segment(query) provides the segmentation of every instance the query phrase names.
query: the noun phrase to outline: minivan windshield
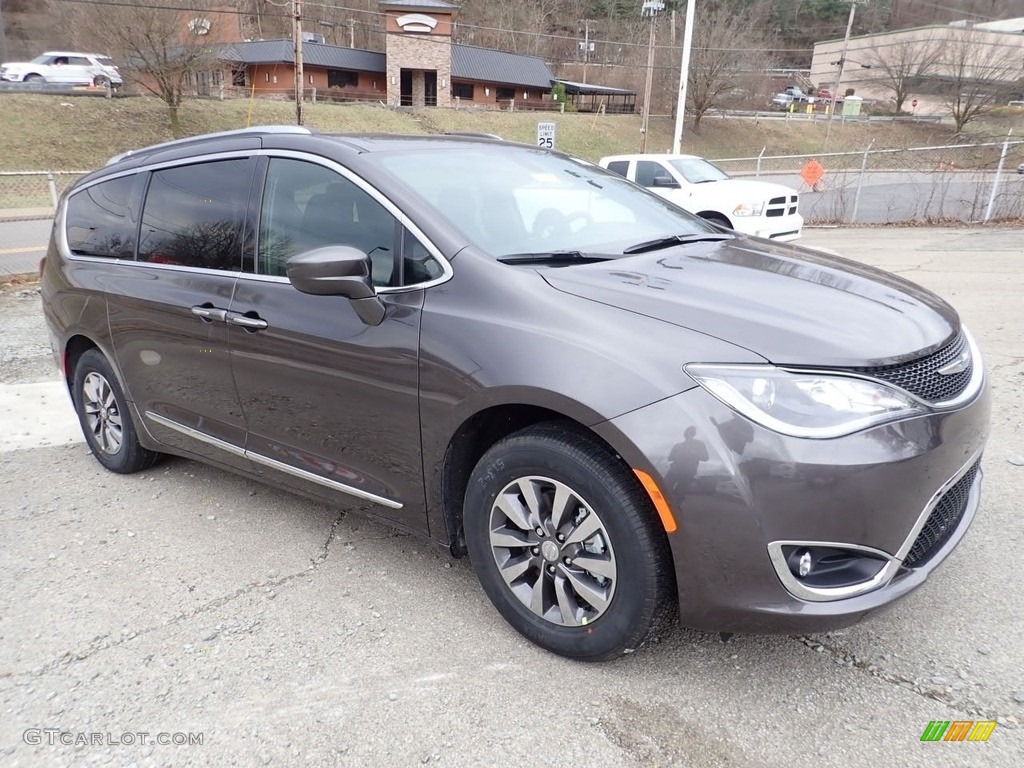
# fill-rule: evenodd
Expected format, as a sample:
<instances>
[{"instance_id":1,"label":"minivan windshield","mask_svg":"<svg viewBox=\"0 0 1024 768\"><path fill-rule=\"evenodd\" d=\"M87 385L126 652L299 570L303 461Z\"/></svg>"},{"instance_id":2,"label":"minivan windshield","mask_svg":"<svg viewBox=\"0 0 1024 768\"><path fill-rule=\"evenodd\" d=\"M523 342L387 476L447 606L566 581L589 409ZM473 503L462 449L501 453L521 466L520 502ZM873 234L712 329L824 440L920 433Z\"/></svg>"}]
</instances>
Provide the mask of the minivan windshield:
<instances>
[{"instance_id":1,"label":"minivan windshield","mask_svg":"<svg viewBox=\"0 0 1024 768\"><path fill-rule=\"evenodd\" d=\"M496 258L517 254L535 254L554 251L621 256L626 249L639 242L680 235L718 233L711 225L618 176L590 163L543 151L513 145L452 144L441 149L405 150L371 153L369 157L424 200L474 244Z\"/></svg>"},{"instance_id":2,"label":"minivan windshield","mask_svg":"<svg viewBox=\"0 0 1024 768\"><path fill-rule=\"evenodd\" d=\"M689 182L694 184L725 180L729 178L727 174L707 160L700 158L678 158L669 160L669 164Z\"/></svg>"}]
</instances>

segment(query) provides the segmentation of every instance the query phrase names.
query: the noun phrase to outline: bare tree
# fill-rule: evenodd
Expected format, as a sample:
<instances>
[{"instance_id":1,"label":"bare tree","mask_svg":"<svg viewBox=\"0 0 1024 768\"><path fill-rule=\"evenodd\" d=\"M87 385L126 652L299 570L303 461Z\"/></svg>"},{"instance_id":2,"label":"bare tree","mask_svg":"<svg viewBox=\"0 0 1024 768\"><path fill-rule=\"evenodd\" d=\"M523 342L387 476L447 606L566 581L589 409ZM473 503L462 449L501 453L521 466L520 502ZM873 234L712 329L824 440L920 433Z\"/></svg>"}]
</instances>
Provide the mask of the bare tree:
<instances>
[{"instance_id":1,"label":"bare tree","mask_svg":"<svg viewBox=\"0 0 1024 768\"><path fill-rule=\"evenodd\" d=\"M909 39L894 43L876 46L867 58L870 67L880 72L879 81L887 89L892 91L895 104L895 113L899 113L912 90L921 86L923 79L933 73L941 52L941 47L937 40L930 38L922 40Z\"/></svg>"},{"instance_id":2,"label":"bare tree","mask_svg":"<svg viewBox=\"0 0 1024 768\"><path fill-rule=\"evenodd\" d=\"M77 37L89 40L102 40L106 51L123 61L125 78L158 97L167 105L171 132L176 137L180 136L179 108L189 92L189 82L196 73L210 68L216 57L216 50L204 41L202 34L197 32L202 26L190 30L190 22L209 16L202 9L206 3L189 1L179 3L175 9L159 8L149 4L141 5L128 4L88 5L77 8Z\"/></svg>"},{"instance_id":3,"label":"bare tree","mask_svg":"<svg viewBox=\"0 0 1024 768\"><path fill-rule=\"evenodd\" d=\"M722 96L737 86L738 82L753 69L763 70L767 66L765 59L769 52L766 45L765 28L770 8L765 4L739 9L729 3L700 5L696 16L687 95L688 106L693 120L693 130L699 133L701 118L717 104Z\"/></svg>"},{"instance_id":4,"label":"bare tree","mask_svg":"<svg viewBox=\"0 0 1024 768\"><path fill-rule=\"evenodd\" d=\"M1020 78L1020 49L1018 45L994 42L991 36L971 30L962 30L944 43L941 55L936 64L941 90L955 123L957 135L963 132L964 127L996 106L1017 86Z\"/></svg>"}]
</instances>

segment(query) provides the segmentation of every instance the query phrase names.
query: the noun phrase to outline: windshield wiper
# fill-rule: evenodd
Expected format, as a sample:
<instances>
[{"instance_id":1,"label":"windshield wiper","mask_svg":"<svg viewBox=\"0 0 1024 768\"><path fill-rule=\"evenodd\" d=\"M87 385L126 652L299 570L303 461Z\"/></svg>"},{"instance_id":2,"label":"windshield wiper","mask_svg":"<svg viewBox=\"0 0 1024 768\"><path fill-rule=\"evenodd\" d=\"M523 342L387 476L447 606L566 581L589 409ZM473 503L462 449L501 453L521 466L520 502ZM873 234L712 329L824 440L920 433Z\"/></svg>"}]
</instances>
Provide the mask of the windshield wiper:
<instances>
[{"instance_id":1,"label":"windshield wiper","mask_svg":"<svg viewBox=\"0 0 1024 768\"><path fill-rule=\"evenodd\" d=\"M511 264L532 263L579 263L603 261L616 257L612 256L599 254L591 254L573 250L558 250L544 252L512 254L500 257L497 260L503 263Z\"/></svg>"},{"instance_id":2,"label":"windshield wiper","mask_svg":"<svg viewBox=\"0 0 1024 768\"><path fill-rule=\"evenodd\" d=\"M692 234L672 235L638 243L623 250L623 254L628 255L658 250L680 244L686 244L698 242L715 241L734 239L734 235L723 233L698 233Z\"/></svg>"}]
</instances>

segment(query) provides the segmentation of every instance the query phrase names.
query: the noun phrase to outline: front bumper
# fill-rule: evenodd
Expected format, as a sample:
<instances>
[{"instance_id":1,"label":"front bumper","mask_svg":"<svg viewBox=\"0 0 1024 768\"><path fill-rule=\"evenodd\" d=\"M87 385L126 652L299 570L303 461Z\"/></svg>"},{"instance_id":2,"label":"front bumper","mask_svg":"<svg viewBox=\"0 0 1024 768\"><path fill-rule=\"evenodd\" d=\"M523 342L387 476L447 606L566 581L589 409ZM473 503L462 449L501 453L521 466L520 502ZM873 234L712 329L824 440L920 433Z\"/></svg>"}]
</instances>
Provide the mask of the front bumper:
<instances>
[{"instance_id":1,"label":"front bumper","mask_svg":"<svg viewBox=\"0 0 1024 768\"><path fill-rule=\"evenodd\" d=\"M751 423L698 387L602 424L595 429L634 467L648 472L657 482L677 519L678 529L668 536L674 560L682 624L707 631L780 632L819 631L847 626L905 596L923 583L959 543L972 522L980 497L981 473L967 474L981 455L987 437L990 403L987 383L975 399L958 409L902 420L831 440L810 440L784 436ZM838 599L800 596L785 585L772 558L772 548L780 542L821 542L874 551L889 558L890 568L871 590ZM926 556L908 567L908 553L936 501L958 477L966 499L960 516Z\"/></svg>"}]
</instances>

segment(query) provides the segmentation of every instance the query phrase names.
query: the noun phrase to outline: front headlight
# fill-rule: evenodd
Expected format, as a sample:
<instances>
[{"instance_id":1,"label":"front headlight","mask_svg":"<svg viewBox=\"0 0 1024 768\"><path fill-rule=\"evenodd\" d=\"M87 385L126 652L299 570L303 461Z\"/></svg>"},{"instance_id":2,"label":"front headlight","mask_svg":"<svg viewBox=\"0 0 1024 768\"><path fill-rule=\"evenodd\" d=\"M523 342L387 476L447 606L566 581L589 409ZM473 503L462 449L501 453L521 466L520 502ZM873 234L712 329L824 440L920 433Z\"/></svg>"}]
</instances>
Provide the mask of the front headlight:
<instances>
[{"instance_id":1,"label":"front headlight","mask_svg":"<svg viewBox=\"0 0 1024 768\"><path fill-rule=\"evenodd\" d=\"M683 367L703 388L727 405L758 424L782 434L805 438L823 439L839 437L882 423L927 412L925 406L905 393L881 383L858 378L815 372L802 373L786 371L769 365L714 365L692 364Z\"/></svg>"},{"instance_id":2,"label":"front headlight","mask_svg":"<svg viewBox=\"0 0 1024 768\"><path fill-rule=\"evenodd\" d=\"M755 216L759 216L763 213L765 205L763 200L758 202L744 202L737 205L733 211L733 215L742 217Z\"/></svg>"}]
</instances>

